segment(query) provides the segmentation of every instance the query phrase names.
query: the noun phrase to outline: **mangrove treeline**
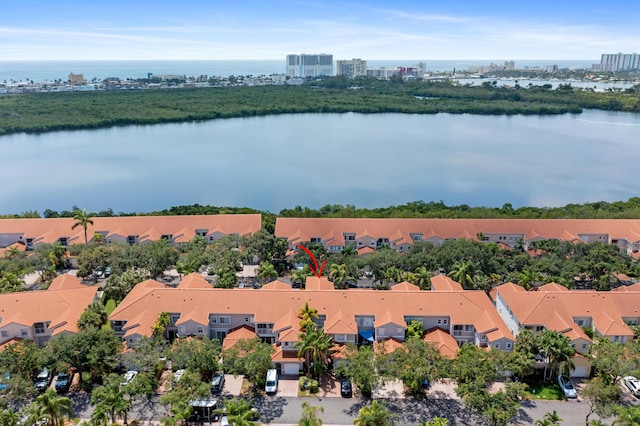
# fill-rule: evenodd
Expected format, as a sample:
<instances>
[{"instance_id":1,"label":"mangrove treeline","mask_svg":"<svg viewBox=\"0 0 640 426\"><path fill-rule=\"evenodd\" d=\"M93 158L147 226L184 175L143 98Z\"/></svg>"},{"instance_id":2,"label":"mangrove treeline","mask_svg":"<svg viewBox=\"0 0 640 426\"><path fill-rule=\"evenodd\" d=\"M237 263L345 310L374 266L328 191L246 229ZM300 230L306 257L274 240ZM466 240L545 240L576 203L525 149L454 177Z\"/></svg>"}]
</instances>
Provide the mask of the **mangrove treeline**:
<instances>
[{"instance_id":1,"label":"mangrove treeline","mask_svg":"<svg viewBox=\"0 0 640 426\"><path fill-rule=\"evenodd\" d=\"M33 133L63 130L100 128L124 125L165 123L289 113L343 113L347 112L368 113L405 113L428 114L442 113L501 114L548 114L579 113L585 108L621 111L640 112L640 87L636 86L623 92L596 92L575 88L566 83L553 90L550 85L508 88L489 84L478 86L459 85L449 81L440 82L416 81L405 82L398 78L385 81L369 78L349 79L342 76L336 76L298 86L281 85L168 89L116 90L85 92L36 93L0 96L0 135L21 132Z\"/></svg>"}]
</instances>

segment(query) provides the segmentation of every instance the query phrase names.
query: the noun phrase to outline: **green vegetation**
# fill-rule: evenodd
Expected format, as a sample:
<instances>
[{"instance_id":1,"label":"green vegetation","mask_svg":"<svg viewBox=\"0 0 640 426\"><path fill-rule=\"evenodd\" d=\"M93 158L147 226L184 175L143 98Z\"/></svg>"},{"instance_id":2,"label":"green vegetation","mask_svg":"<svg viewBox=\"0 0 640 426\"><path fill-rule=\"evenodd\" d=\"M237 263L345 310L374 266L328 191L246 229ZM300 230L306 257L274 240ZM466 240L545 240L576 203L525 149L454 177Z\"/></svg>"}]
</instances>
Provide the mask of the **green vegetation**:
<instances>
[{"instance_id":1,"label":"green vegetation","mask_svg":"<svg viewBox=\"0 0 640 426\"><path fill-rule=\"evenodd\" d=\"M405 113L428 114L443 113L502 114L547 114L580 113L584 107L608 110L640 112L640 98L636 88L620 93L598 93L576 89L568 84L559 86L555 91L541 85L525 89L496 87L490 84L479 86L462 86L449 82L403 81L399 78L384 82L373 78L348 79L338 75L322 81L300 86L267 86L158 90L83 92L79 93L44 93L0 96L0 134L45 132L59 130L98 128L138 124L151 124L292 113L343 113L347 112L370 113Z\"/></svg>"}]
</instances>

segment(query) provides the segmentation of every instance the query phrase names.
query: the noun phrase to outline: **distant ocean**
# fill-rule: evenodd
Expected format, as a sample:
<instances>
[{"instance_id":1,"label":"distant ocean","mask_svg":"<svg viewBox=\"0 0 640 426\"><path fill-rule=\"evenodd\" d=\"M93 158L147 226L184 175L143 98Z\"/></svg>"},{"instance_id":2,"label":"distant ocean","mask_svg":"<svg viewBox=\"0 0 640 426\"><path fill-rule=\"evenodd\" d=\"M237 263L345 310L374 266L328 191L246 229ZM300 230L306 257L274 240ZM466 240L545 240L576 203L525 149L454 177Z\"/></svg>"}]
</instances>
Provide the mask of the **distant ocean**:
<instances>
[{"instance_id":1,"label":"distant ocean","mask_svg":"<svg viewBox=\"0 0 640 426\"><path fill-rule=\"evenodd\" d=\"M284 60L198 60L108 61L0 61L0 82L23 81L45 82L59 79L66 81L69 73L82 74L87 81L112 77L137 79L147 77L148 73L159 75L166 74L184 75L188 77L197 77L202 75L227 77L231 75L255 76L285 73L286 66ZM368 60L368 67L384 67L411 66L424 62L428 71L450 71L467 69L471 66L488 65L492 62L498 64L503 64L505 60ZM556 65L560 68L589 68L600 60L514 60L516 68Z\"/></svg>"}]
</instances>

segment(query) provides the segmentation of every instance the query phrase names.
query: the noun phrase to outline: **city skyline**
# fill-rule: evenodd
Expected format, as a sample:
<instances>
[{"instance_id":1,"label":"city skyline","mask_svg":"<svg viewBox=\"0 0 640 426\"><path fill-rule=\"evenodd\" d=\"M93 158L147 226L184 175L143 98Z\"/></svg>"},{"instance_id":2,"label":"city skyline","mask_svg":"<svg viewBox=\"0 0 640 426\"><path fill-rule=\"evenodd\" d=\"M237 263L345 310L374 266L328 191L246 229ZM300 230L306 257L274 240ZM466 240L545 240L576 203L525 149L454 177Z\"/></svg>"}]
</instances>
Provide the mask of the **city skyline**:
<instances>
[{"instance_id":1,"label":"city skyline","mask_svg":"<svg viewBox=\"0 0 640 426\"><path fill-rule=\"evenodd\" d=\"M312 53L332 53L335 59L402 59L419 58L439 60L452 59L591 59L598 63L602 53L633 53L638 51L640 6L628 0L616 4L616 9L595 1L552 2L547 0L524 4L502 1L480 2L432 3L410 0L394 5L379 0L323 1L294 0L274 2L247 1L238 3L213 3L203 0L193 0L181 3L113 0L107 4L64 0L53 2L38 0L11 2L1 0L3 12L0 21L0 59L11 60L185 59L284 59L289 54Z\"/></svg>"}]
</instances>

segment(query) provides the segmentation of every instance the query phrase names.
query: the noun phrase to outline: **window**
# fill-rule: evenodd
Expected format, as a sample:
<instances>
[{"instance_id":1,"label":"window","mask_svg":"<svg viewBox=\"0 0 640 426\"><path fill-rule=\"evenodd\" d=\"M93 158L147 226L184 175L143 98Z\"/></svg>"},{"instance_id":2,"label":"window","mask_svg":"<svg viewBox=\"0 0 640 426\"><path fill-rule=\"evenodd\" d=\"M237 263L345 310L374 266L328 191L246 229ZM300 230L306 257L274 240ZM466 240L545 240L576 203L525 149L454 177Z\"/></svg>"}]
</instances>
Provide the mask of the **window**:
<instances>
[{"instance_id":1,"label":"window","mask_svg":"<svg viewBox=\"0 0 640 426\"><path fill-rule=\"evenodd\" d=\"M1 333L1 337L8 337L8 332L6 330L2 330Z\"/></svg>"},{"instance_id":2,"label":"window","mask_svg":"<svg viewBox=\"0 0 640 426\"><path fill-rule=\"evenodd\" d=\"M446 325L448 324L448 319L443 319L443 324Z\"/></svg>"},{"instance_id":3,"label":"window","mask_svg":"<svg viewBox=\"0 0 640 426\"><path fill-rule=\"evenodd\" d=\"M60 237L58 241L59 241L60 245L64 247L67 246L68 242L68 239L65 237Z\"/></svg>"},{"instance_id":4,"label":"window","mask_svg":"<svg viewBox=\"0 0 640 426\"><path fill-rule=\"evenodd\" d=\"M506 348L508 349L512 349L512 344L511 342L507 342L506 344Z\"/></svg>"},{"instance_id":5,"label":"window","mask_svg":"<svg viewBox=\"0 0 640 426\"><path fill-rule=\"evenodd\" d=\"M223 341L226 336L226 332L222 331L216 331L216 333L215 338L219 340L219 341Z\"/></svg>"},{"instance_id":6,"label":"window","mask_svg":"<svg viewBox=\"0 0 640 426\"><path fill-rule=\"evenodd\" d=\"M535 329L536 332L540 332L544 330L546 328L543 326L536 326Z\"/></svg>"},{"instance_id":7,"label":"window","mask_svg":"<svg viewBox=\"0 0 640 426\"><path fill-rule=\"evenodd\" d=\"M463 330L463 326L461 325L455 325L454 324L453 329L457 331L461 331Z\"/></svg>"},{"instance_id":8,"label":"window","mask_svg":"<svg viewBox=\"0 0 640 426\"><path fill-rule=\"evenodd\" d=\"M207 233L208 233L208 229L196 229L195 234L198 236L202 237L206 237Z\"/></svg>"},{"instance_id":9,"label":"window","mask_svg":"<svg viewBox=\"0 0 640 426\"><path fill-rule=\"evenodd\" d=\"M347 339L346 334L336 334L335 337L335 341L338 342L345 342Z\"/></svg>"},{"instance_id":10,"label":"window","mask_svg":"<svg viewBox=\"0 0 640 426\"><path fill-rule=\"evenodd\" d=\"M161 236L161 239L168 240L168 241L172 241L172 235L170 234L165 234Z\"/></svg>"},{"instance_id":11,"label":"window","mask_svg":"<svg viewBox=\"0 0 640 426\"><path fill-rule=\"evenodd\" d=\"M137 243L138 238L136 237L138 236L128 236L127 239L128 244L132 245Z\"/></svg>"},{"instance_id":12,"label":"window","mask_svg":"<svg viewBox=\"0 0 640 426\"><path fill-rule=\"evenodd\" d=\"M311 243L318 243L318 244L322 243L322 241L321 237L311 237L310 242Z\"/></svg>"},{"instance_id":13,"label":"window","mask_svg":"<svg viewBox=\"0 0 640 426\"><path fill-rule=\"evenodd\" d=\"M481 342L486 342L487 340L487 338L485 334L484 333L481 337Z\"/></svg>"},{"instance_id":14,"label":"window","mask_svg":"<svg viewBox=\"0 0 640 426\"><path fill-rule=\"evenodd\" d=\"M180 316L180 314L171 314L171 324L173 325L179 320Z\"/></svg>"},{"instance_id":15,"label":"window","mask_svg":"<svg viewBox=\"0 0 640 426\"><path fill-rule=\"evenodd\" d=\"M124 321L113 321L112 324L112 329L117 332L121 331L124 324Z\"/></svg>"},{"instance_id":16,"label":"window","mask_svg":"<svg viewBox=\"0 0 640 426\"><path fill-rule=\"evenodd\" d=\"M210 323L213 324L217 324L218 322L218 318L215 316L211 316L210 319Z\"/></svg>"},{"instance_id":17,"label":"window","mask_svg":"<svg viewBox=\"0 0 640 426\"><path fill-rule=\"evenodd\" d=\"M44 323L35 323L34 326L36 335L37 334L44 334L45 332L45 327Z\"/></svg>"},{"instance_id":18,"label":"window","mask_svg":"<svg viewBox=\"0 0 640 426\"><path fill-rule=\"evenodd\" d=\"M409 233L410 236L414 242L421 242L423 239L423 234L421 233Z\"/></svg>"},{"instance_id":19,"label":"window","mask_svg":"<svg viewBox=\"0 0 640 426\"><path fill-rule=\"evenodd\" d=\"M495 343L494 346L494 348L499 349L500 349L500 343Z\"/></svg>"},{"instance_id":20,"label":"window","mask_svg":"<svg viewBox=\"0 0 640 426\"><path fill-rule=\"evenodd\" d=\"M230 317L226 316L225 317L221 316L220 318L219 316L219 323L222 324L230 324Z\"/></svg>"},{"instance_id":21,"label":"window","mask_svg":"<svg viewBox=\"0 0 640 426\"><path fill-rule=\"evenodd\" d=\"M584 320L578 320L577 322L578 326L583 326L584 324Z\"/></svg>"},{"instance_id":22,"label":"window","mask_svg":"<svg viewBox=\"0 0 640 426\"><path fill-rule=\"evenodd\" d=\"M441 325L442 323L442 319L438 319L437 322L438 325Z\"/></svg>"},{"instance_id":23,"label":"window","mask_svg":"<svg viewBox=\"0 0 640 426\"><path fill-rule=\"evenodd\" d=\"M198 326L197 329L197 333L200 334L204 334L204 327L200 326Z\"/></svg>"},{"instance_id":24,"label":"window","mask_svg":"<svg viewBox=\"0 0 640 426\"><path fill-rule=\"evenodd\" d=\"M582 344L582 349L585 350L587 349L587 344L585 343Z\"/></svg>"},{"instance_id":25,"label":"window","mask_svg":"<svg viewBox=\"0 0 640 426\"><path fill-rule=\"evenodd\" d=\"M27 329L21 329L21 336L27 336L28 334L28 333Z\"/></svg>"},{"instance_id":26,"label":"window","mask_svg":"<svg viewBox=\"0 0 640 426\"><path fill-rule=\"evenodd\" d=\"M465 327L465 331L471 332L469 331L474 331L474 326L472 325L466 325Z\"/></svg>"}]
</instances>

